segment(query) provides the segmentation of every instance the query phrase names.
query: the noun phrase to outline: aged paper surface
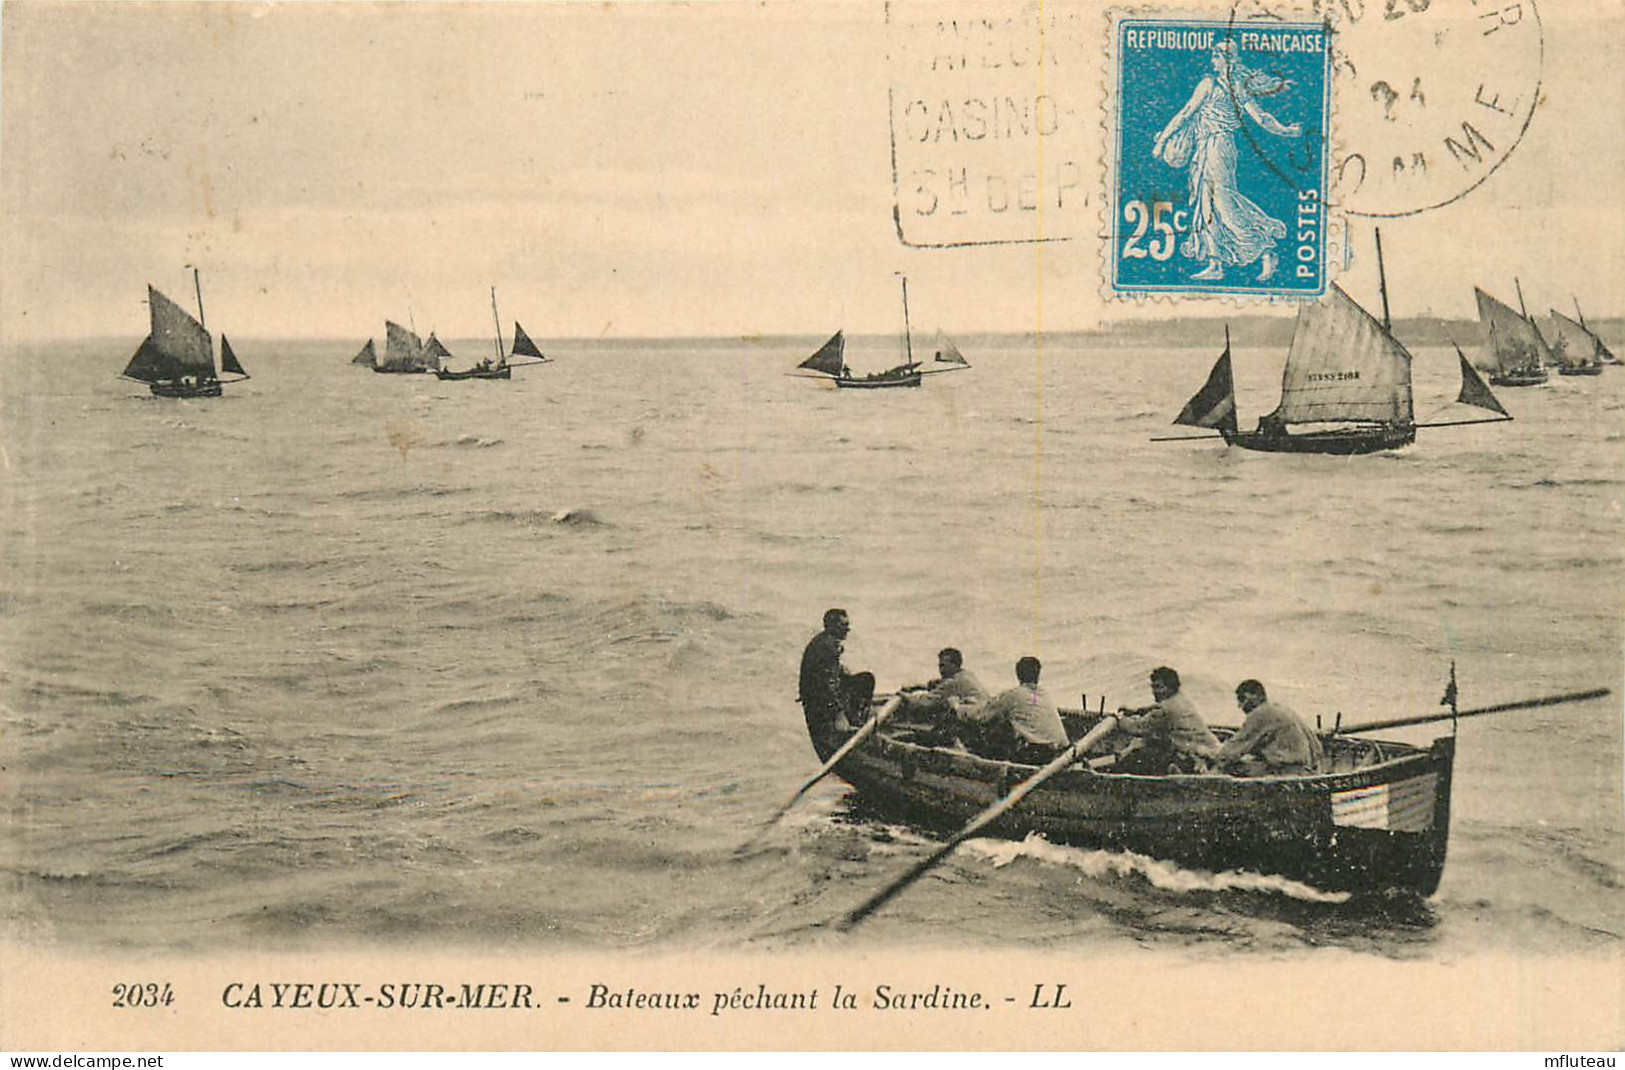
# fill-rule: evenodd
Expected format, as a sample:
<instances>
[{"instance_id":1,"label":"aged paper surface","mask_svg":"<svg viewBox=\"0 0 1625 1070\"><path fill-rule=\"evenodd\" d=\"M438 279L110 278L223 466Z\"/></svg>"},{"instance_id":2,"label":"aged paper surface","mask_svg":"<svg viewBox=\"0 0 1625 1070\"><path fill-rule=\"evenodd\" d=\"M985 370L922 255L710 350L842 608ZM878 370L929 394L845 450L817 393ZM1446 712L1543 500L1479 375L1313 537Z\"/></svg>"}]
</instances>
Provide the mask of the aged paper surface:
<instances>
[{"instance_id":1,"label":"aged paper surface","mask_svg":"<svg viewBox=\"0 0 1625 1070\"><path fill-rule=\"evenodd\" d=\"M1319 4L886 4L4 4L0 307L4 529L0 696L5 813L0 1048L12 1051L782 1048L1593 1050L1623 1043L1621 723L1623 370L1559 374L1593 340L1619 353L1625 288L1625 6L1520 0L1328 0ZM938 647L956 646L994 692L1033 654L1060 706L1145 706L1147 671L1171 663L1210 723L1237 726L1236 682L1254 676L1320 728L1437 712L1447 681L1465 709L1609 687L1610 697L1460 721L1451 796L1342 793L1345 836L1448 825L1451 845L1437 893L1360 895L1244 865L1188 866L1110 845L977 839L850 932L835 923L940 843L944 830L861 804L830 777L767 831L761 826L818 767L790 679L827 606L851 611L845 658L889 691L931 678ZM1302 456L1148 437L1239 427L1270 412L1305 293L1361 326L1314 328L1350 348L1408 347L1403 447L1367 456ZM230 341L247 375L218 398L164 398L119 375L150 319L144 284ZM518 352L509 381L375 375L349 361L386 318L446 345L448 369ZM1487 379L1504 335L1534 329L1555 358L1544 387L1493 389L1512 422L1457 402L1457 345ZM852 390L786 378L836 330L858 380L907 359L938 373L910 391ZM1422 749L1453 733L1448 721L1378 736ZM521 369L515 316L552 364ZM1371 383L1371 372L1319 370L1307 387ZM1198 392L1223 352L1228 401Z\"/></svg>"}]
</instances>

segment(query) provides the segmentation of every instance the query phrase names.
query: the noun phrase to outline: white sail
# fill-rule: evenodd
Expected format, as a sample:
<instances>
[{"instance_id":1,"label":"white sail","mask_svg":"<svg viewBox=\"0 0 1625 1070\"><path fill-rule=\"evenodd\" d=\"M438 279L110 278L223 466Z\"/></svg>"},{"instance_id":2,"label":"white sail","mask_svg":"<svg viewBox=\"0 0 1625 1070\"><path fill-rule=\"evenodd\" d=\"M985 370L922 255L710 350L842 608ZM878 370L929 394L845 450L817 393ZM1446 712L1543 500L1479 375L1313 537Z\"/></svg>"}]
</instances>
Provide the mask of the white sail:
<instances>
[{"instance_id":1,"label":"white sail","mask_svg":"<svg viewBox=\"0 0 1625 1070\"><path fill-rule=\"evenodd\" d=\"M1551 310L1552 351L1557 358L1565 366L1576 367L1601 362L1595 338L1585 327L1555 310Z\"/></svg>"},{"instance_id":2,"label":"white sail","mask_svg":"<svg viewBox=\"0 0 1625 1070\"><path fill-rule=\"evenodd\" d=\"M952 340L940 329L937 332L935 348L936 349L935 362L969 367L968 362Z\"/></svg>"},{"instance_id":3,"label":"white sail","mask_svg":"<svg viewBox=\"0 0 1625 1070\"><path fill-rule=\"evenodd\" d=\"M1548 362L1549 350L1544 340L1531 322L1520 313L1475 287L1480 320L1485 332L1485 353L1487 365L1504 373L1512 373L1538 369Z\"/></svg>"},{"instance_id":4,"label":"white sail","mask_svg":"<svg viewBox=\"0 0 1625 1070\"><path fill-rule=\"evenodd\" d=\"M386 321L386 348L384 360L377 366L384 371L405 372L421 370L425 367L422 342L414 332L391 321Z\"/></svg>"},{"instance_id":5,"label":"white sail","mask_svg":"<svg viewBox=\"0 0 1625 1070\"><path fill-rule=\"evenodd\" d=\"M1284 374L1282 400L1270 419L1285 424L1347 422L1412 423L1411 355L1387 330L1334 283L1327 297L1318 303L1301 305Z\"/></svg>"}]
</instances>

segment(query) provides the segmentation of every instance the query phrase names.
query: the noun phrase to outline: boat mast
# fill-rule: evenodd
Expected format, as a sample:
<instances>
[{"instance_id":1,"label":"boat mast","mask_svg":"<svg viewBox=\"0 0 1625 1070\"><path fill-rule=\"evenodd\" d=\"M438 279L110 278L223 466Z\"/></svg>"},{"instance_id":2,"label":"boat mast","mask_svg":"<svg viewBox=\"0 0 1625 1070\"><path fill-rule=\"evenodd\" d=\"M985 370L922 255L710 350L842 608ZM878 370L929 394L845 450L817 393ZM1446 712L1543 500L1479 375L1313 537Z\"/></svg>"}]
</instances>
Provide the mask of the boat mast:
<instances>
[{"instance_id":1,"label":"boat mast","mask_svg":"<svg viewBox=\"0 0 1625 1070\"><path fill-rule=\"evenodd\" d=\"M503 362L502 333L498 313L494 285L491 290L493 315L496 333L495 341L497 356L497 360L499 364Z\"/></svg>"},{"instance_id":2,"label":"boat mast","mask_svg":"<svg viewBox=\"0 0 1625 1070\"><path fill-rule=\"evenodd\" d=\"M201 295L201 291L199 273L198 269L194 266L194 284L199 310L199 325L206 328L206 322L204 314L203 301Z\"/></svg>"},{"instance_id":3,"label":"boat mast","mask_svg":"<svg viewBox=\"0 0 1625 1070\"><path fill-rule=\"evenodd\" d=\"M1583 312L1578 303L1577 297L1574 298L1574 303L1579 321L1582 328L1589 331L1584 319Z\"/></svg>"},{"instance_id":4,"label":"boat mast","mask_svg":"<svg viewBox=\"0 0 1625 1070\"><path fill-rule=\"evenodd\" d=\"M1391 332L1391 322L1380 235L1380 228L1376 228L1375 233L1376 254L1379 274L1379 287L1381 296L1383 312L1383 324L1385 331Z\"/></svg>"},{"instance_id":5,"label":"boat mast","mask_svg":"<svg viewBox=\"0 0 1625 1070\"><path fill-rule=\"evenodd\" d=\"M1526 321L1530 319L1525 304L1523 295L1521 289L1521 281L1515 276L1515 287L1517 291L1520 303L1520 311Z\"/></svg>"},{"instance_id":6,"label":"boat mast","mask_svg":"<svg viewBox=\"0 0 1625 1070\"><path fill-rule=\"evenodd\" d=\"M905 320L905 342L907 355L906 359L909 366L913 365L911 337L911 327L910 327L906 276L899 273L901 278L903 311Z\"/></svg>"}]
</instances>

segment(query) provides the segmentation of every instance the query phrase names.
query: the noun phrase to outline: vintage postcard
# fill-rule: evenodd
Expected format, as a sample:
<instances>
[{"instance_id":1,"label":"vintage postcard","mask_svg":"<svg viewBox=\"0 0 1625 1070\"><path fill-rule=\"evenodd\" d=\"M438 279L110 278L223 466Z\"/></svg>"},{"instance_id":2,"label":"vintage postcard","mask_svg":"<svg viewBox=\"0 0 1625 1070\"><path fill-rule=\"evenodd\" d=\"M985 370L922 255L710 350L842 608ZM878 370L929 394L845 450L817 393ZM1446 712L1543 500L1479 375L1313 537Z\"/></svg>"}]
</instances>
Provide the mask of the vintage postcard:
<instances>
[{"instance_id":1,"label":"vintage postcard","mask_svg":"<svg viewBox=\"0 0 1625 1070\"><path fill-rule=\"evenodd\" d=\"M1377 1050L1591 1052L1623 1044L1625 425L1625 5L1526 0L763 3L15 3L0 7L0 875L0 1048L13 1053L631 1049Z\"/></svg>"}]
</instances>

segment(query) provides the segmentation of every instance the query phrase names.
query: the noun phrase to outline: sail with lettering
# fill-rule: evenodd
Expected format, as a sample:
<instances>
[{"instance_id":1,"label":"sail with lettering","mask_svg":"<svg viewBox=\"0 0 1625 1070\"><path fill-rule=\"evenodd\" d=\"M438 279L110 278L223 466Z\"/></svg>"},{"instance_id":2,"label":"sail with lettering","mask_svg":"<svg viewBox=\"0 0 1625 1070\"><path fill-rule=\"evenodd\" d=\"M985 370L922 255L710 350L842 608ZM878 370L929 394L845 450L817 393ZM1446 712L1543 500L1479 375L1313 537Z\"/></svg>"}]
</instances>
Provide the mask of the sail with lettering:
<instances>
[{"instance_id":1,"label":"sail with lettering","mask_svg":"<svg viewBox=\"0 0 1625 1070\"><path fill-rule=\"evenodd\" d=\"M1282 400L1266 420L1282 426L1311 423L1358 422L1405 426L1413 423L1411 369L1411 355L1383 326L1333 282L1325 300L1300 305L1296 328L1283 375Z\"/></svg>"},{"instance_id":2,"label":"sail with lettering","mask_svg":"<svg viewBox=\"0 0 1625 1070\"><path fill-rule=\"evenodd\" d=\"M842 375L844 366L844 349L845 343L843 331L839 330L810 357L797 366L837 377Z\"/></svg>"},{"instance_id":3,"label":"sail with lettering","mask_svg":"<svg viewBox=\"0 0 1625 1070\"><path fill-rule=\"evenodd\" d=\"M1202 388L1186 405L1174 423L1217 430L1225 444L1262 452L1357 455L1401 448L1414 442L1418 429L1506 421L1512 419L1463 356L1459 356L1462 384L1455 402L1495 412L1495 417L1417 423L1414 418L1411 355L1392 333L1380 233L1374 236L1383 319L1378 321L1334 282L1324 299L1314 304L1301 304L1283 375L1282 398L1274 411L1260 418L1256 430L1238 430L1228 328L1225 349ZM1159 442L1213 437L1183 435L1152 438ZM1290 425L1321 425L1304 431L1288 431Z\"/></svg>"},{"instance_id":4,"label":"sail with lettering","mask_svg":"<svg viewBox=\"0 0 1625 1070\"><path fill-rule=\"evenodd\" d=\"M414 332L391 321L386 321L386 346L383 360L373 366L376 371L388 373L415 373L429 370L423 353L424 347L422 342Z\"/></svg>"},{"instance_id":5,"label":"sail with lettering","mask_svg":"<svg viewBox=\"0 0 1625 1070\"><path fill-rule=\"evenodd\" d=\"M369 339L362 348L351 361L352 364L373 367L377 365L377 356L373 340Z\"/></svg>"},{"instance_id":6,"label":"sail with lettering","mask_svg":"<svg viewBox=\"0 0 1625 1070\"><path fill-rule=\"evenodd\" d=\"M1526 379L1532 382L1545 381L1543 365L1548 363L1549 348L1531 320L1475 286L1480 321L1485 330L1485 355L1488 366L1501 379ZM1520 385L1509 382L1500 385Z\"/></svg>"}]
</instances>

